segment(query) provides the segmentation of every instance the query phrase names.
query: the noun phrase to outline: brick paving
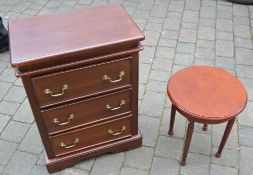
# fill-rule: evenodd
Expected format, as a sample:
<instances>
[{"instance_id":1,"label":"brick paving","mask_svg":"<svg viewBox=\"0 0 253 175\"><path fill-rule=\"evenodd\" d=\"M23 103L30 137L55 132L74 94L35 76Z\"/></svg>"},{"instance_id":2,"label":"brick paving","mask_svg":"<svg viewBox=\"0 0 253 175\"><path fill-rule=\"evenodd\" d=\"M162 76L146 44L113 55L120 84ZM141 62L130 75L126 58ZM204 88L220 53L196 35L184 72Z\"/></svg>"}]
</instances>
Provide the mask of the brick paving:
<instances>
[{"instance_id":1,"label":"brick paving","mask_svg":"<svg viewBox=\"0 0 253 175\"><path fill-rule=\"evenodd\" d=\"M77 8L81 8L114 2L121 2L145 34L146 40L142 43L146 49L140 55L139 100L139 123L143 136L143 148L115 154L109 154L83 161L71 168L66 169L54 174L59 175L165 175L252 175L253 155L253 52L252 48L253 18L253 6L249 6L234 4L225 0L84 0L0 0L0 16L4 17L5 26L8 20L33 16L58 11L65 11ZM167 133L171 104L166 95L166 83L170 76L178 70L191 65L210 65L224 69L237 76L243 83L247 89L249 102L245 110L239 117L235 124L225 148L222 158L218 159L214 157L224 130L225 124L210 126L208 132L203 132L200 125L196 125L187 164L184 168L179 165L185 134L186 120L178 114L176 120L174 137L168 137ZM14 70L10 67L9 58L9 52L0 54L0 175L47 175L42 152L42 146L26 95L22 86L22 81L14 76Z\"/></svg>"}]
</instances>

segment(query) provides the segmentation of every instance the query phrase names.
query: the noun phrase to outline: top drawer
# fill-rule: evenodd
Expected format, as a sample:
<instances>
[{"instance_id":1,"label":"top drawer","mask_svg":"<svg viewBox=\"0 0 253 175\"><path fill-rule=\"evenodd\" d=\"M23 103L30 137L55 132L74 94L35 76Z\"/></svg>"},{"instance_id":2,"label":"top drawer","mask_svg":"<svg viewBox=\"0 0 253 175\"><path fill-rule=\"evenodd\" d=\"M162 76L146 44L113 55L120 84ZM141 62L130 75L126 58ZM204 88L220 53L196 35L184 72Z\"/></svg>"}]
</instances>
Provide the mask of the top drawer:
<instances>
[{"instance_id":1,"label":"top drawer","mask_svg":"<svg viewBox=\"0 0 253 175\"><path fill-rule=\"evenodd\" d=\"M32 81L39 103L41 107L45 107L52 104L55 104L90 95L108 91L116 88L128 85L131 83L131 57L128 57L117 60L102 63L85 67L80 68L47 75L39 77L33 78Z\"/></svg>"}]
</instances>

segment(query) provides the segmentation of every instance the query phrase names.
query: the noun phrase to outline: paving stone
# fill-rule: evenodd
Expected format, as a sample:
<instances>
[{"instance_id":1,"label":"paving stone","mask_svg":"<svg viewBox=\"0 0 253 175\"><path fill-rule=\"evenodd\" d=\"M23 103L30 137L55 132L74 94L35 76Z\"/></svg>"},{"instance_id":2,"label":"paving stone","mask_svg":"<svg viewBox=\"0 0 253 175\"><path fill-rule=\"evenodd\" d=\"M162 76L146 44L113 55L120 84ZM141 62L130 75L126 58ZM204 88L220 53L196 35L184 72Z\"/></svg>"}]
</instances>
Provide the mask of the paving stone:
<instances>
[{"instance_id":1,"label":"paving stone","mask_svg":"<svg viewBox=\"0 0 253 175\"><path fill-rule=\"evenodd\" d=\"M198 30L198 39L210 40L214 40L215 38L215 29L211 27L204 27L200 26Z\"/></svg>"},{"instance_id":2,"label":"paving stone","mask_svg":"<svg viewBox=\"0 0 253 175\"><path fill-rule=\"evenodd\" d=\"M183 19L182 20L186 22L188 22L197 23L199 19L199 13L200 12L196 11L185 10L183 14Z\"/></svg>"},{"instance_id":3,"label":"paving stone","mask_svg":"<svg viewBox=\"0 0 253 175\"><path fill-rule=\"evenodd\" d=\"M174 126L173 133L173 137L182 138L184 138L185 135L186 121L185 117L184 117L180 114L177 112L176 114ZM164 111L162 122L160 130L160 135L163 135L168 136L169 125L170 121L171 107L170 108L166 108Z\"/></svg>"},{"instance_id":4,"label":"paving stone","mask_svg":"<svg viewBox=\"0 0 253 175\"><path fill-rule=\"evenodd\" d=\"M227 122L225 123L213 125L212 136L212 144L218 147L219 146L224 133ZM235 122L229 136L224 148L231 149L237 149L238 147L238 142L237 137L238 139L237 128L237 123Z\"/></svg>"},{"instance_id":5,"label":"paving stone","mask_svg":"<svg viewBox=\"0 0 253 175\"><path fill-rule=\"evenodd\" d=\"M224 166L232 167L237 168L239 168L238 164L240 163L238 161L239 155L238 149L223 149L222 154L223 155L219 158L216 158L215 155L218 150L218 147L213 147L211 157L211 161L212 163Z\"/></svg>"},{"instance_id":6,"label":"paving stone","mask_svg":"<svg viewBox=\"0 0 253 175\"><path fill-rule=\"evenodd\" d=\"M226 5L222 5L218 4L217 6L217 10L221 10L228 11L232 12L233 8L232 10L232 6Z\"/></svg>"},{"instance_id":7,"label":"paving stone","mask_svg":"<svg viewBox=\"0 0 253 175\"><path fill-rule=\"evenodd\" d=\"M135 11L133 16L135 17L142 18L148 18L149 16L149 14L150 12L146 10L137 10Z\"/></svg>"},{"instance_id":8,"label":"paving stone","mask_svg":"<svg viewBox=\"0 0 253 175\"><path fill-rule=\"evenodd\" d=\"M26 93L23 87L16 86L12 86L6 95L5 94L4 100L12 102L22 103L24 100L26 96Z\"/></svg>"},{"instance_id":9,"label":"paving stone","mask_svg":"<svg viewBox=\"0 0 253 175\"><path fill-rule=\"evenodd\" d=\"M9 142L8 141L0 140L0 158L1 162L0 160L0 165L7 165L8 161L9 161L16 150L18 146L18 144Z\"/></svg>"},{"instance_id":10,"label":"paving stone","mask_svg":"<svg viewBox=\"0 0 253 175\"><path fill-rule=\"evenodd\" d=\"M210 66L214 66L214 60L202 59L195 59L194 61L194 65L203 65Z\"/></svg>"},{"instance_id":11,"label":"paving stone","mask_svg":"<svg viewBox=\"0 0 253 175\"><path fill-rule=\"evenodd\" d=\"M207 48L214 49L215 45L215 42L214 41L206 40L197 40L197 47L203 48Z\"/></svg>"},{"instance_id":12,"label":"paving stone","mask_svg":"<svg viewBox=\"0 0 253 175\"><path fill-rule=\"evenodd\" d=\"M216 1L204 0L202 2L202 6L206 6L215 7L216 5Z\"/></svg>"},{"instance_id":13,"label":"paving stone","mask_svg":"<svg viewBox=\"0 0 253 175\"><path fill-rule=\"evenodd\" d=\"M214 49L205 48L201 48L197 47L195 55L196 58L203 59L213 60L215 59L214 54Z\"/></svg>"},{"instance_id":14,"label":"paving stone","mask_svg":"<svg viewBox=\"0 0 253 175\"><path fill-rule=\"evenodd\" d=\"M178 162L170 158L154 157L152 164L151 171L150 170L150 175L178 175L179 171L179 167Z\"/></svg>"},{"instance_id":15,"label":"paving stone","mask_svg":"<svg viewBox=\"0 0 253 175\"><path fill-rule=\"evenodd\" d=\"M238 118L239 124L246 126L253 127L253 102L249 101L247 104L246 108L244 110L241 114L239 114Z\"/></svg>"},{"instance_id":16,"label":"paving stone","mask_svg":"<svg viewBox=\"0 0 253 175\"><path fill-rule=\"evenodd\" d=\"M156 148L155 153L156 156L163 157L168 157L177 160L179 160L181 156L182 152L183 144L183 140L177 138L165 136L160 136L158 139Z\"/></svg>"},{"instance_id":17,"label":"paving stone","mask_svg":"<svg viewBox=\"0 0 253 175\"><path fill-rule=\"evenodd\" d=\"M173 60L171 59L165 59L159 58L155 58L154 63L153 61L152 69L163 70L161 71L166 71L170 72L172 68L173 62Z\"/></svg>"},{"instance_id":18,"label":"paving stone","mask_svg":"<svg viewBox=\"0 0 253 175\"><path fill-rule=\"evenodd\" d=\"M239 137L240 135L239 139L240 145L251 147L253 147L253 128L249 127L247 127L242 125L240 126L239 127Z\"/></svg>"},{"instance_id":19,"label":"paving stone","mask_svg":"<svg viewBox=\"0 0 253 175\"><path fill-rule=\"evenodd\" d=\"M193 135L190 148L190 152L206 155L210 155L211 149L211 138L209 134L206 134L194 132Z\"/></svg>"},{"instance_id":20,"label":"paving stone","mask_svg":"<svg viewBox=\"0 0 253 175\"><path fill-rule=\"evenodd\" d=\"M193 4L191 0L186 0L185 7L185 9L194 10L200 10L200 1L194 1L194 2Z\"/></svg>"},{"instance_id":21,"label":"paving stone","mask_svg":"<svg viewBox=\"0 0 253 175\"><path fill-rule=\"evenodd\" d=\"M168 30L162 30L161 34L161 38L165 39L176 40L178 39L178 36L179 32L178 31Z\"/></svg>"},{"instance_id":22,"label":"paving stone","mask_svg":"<svg viewBox=\"0 0 253 175\"><path fill-rule=\"evenodd\" d=\"M209 157L207 156L197 154L189 153L187 159L186 166L181 167L181 172L179 173L186 175L205 175L209 174Z\"/></svg>"},{"instance_id":23,"label":"paving stone","mask_svg":"<svg viewBox=\"0 0 253 175\"><path fill-rule=\"evenodd\" d=\"M222 40L233 41L233 33L229 32L217 31L216 34L216 39L218 40Z\"/></svg>"},{"instance_id":24,"label":"paving stone","mask_svg":"<svg viewBox=\"0 0 253 175\"><path fill-rule=\"evenodd\" d=\"M208 21L206 18L200 18L199 21L199 26L206 27L210 27L215 28L216 24L216 23L215 19L210 19L209 17Z\"/></svg>"},{"instance_id":25,"label":"paving stone","mask_svg":"<svg viewBox=\"0 0 253 175\"><path fill-rule=\"evenodd\" d=\"M146 30L152 31L161 32L162 28L162 24L156 23L154 23L148 22L145 27L145 31ZM144 50L145 52L145 49Z\"/></svg>"},{"instance_id":26,"label":"paving stone","mask_svg":"<svg viewBox=\"0 0 253 175\"><path fill-rule=\"evenodd\" d=\"M160 117L162 114L163 108L165 101L165 94L161 93L153 92L148 91L150 92L146 92L143 97L143 101L141 105L139 113L144 115L147 116ZM150 103L150 99L152 99L152 103Z\"/></svg>"},{"instance_id":27,"label":"paving stone","mask_svg":"<svg viewBox=\"0 0 253 175\"><path fill-rule=\"evenodd\" d=\"M160 119L151 117L142 116L140 117L139 118L139 127L143 136L143 145L148 146L154 147L156 144L158 134L159 130L160 123Z\"/></svg>"},{"instance_id":28,"label":"paving stone","mask_svg":"<svg viewBox=\"0 0 253 175\"><path fill-rule=\"evenodd\" d=\"M11 87L13 85L11 83L5 82L1 82L0 80L0 100L1 100Z\"/></svg>"},{"instance_id":29,"label":"paving stone","mask_svg":"<svg viewBox=\"0 0 253 175\"><path fill-rule=\"evenodd\" d=\"M177 49L176 47L176 52L181 53L193 54L195 51L195 44L189 43L178 42Z\"/></svg>"},{"instance_id":30,"label":"paving stone","mask_svg":"<svg viewBox=\"0 0 253 175\"><path fill-rule=\"evenodd\" d=\"M0 74L3 72L6 67L6 65L2 64L1 65L2 60L0 63Z\"/></svg>"},{"instance_id":31,"label":"paving stone","mask_svg":"<svg viewBox=\"0 0 253 175\"><path fill-rule=\"evenodd\" d=\"M224 19L218 19L216 23L216 29L220 31L231 32L233 31L233 24L232 20Z\"/></svg>"},{"instance_id":32,"label":"paving stone","mask_svg":"<svg viewBox=\"0 0 253 175\"><path fill-rule=\"evenodd\" d=\"M213 7L202 6L200 12L200 17L207 18L215 18L216 16L216 9L217 8Z\"/></svg>"},{"instance_id":33,"label":"paving stone","mask_svg":"<svg viewBox=\"0 0 253 175\"><path fill-rule=\"evenodd\" d=\"M155 51L155 47L145 46L144 45L144 49L140 54L140 62L143 63L151 64L153 62Z\"/></svg>"},{"instance_id":34,"label":"paving stone","mask_svg":"<svg viewBox=\"0 0 253 175\"><path fill-rule=\"evenodd\" d=\"M253 80L252 79L240 78L241 81L246 89L248 95L248 99L249 101L253 101Z\"/></svg>"},{"instance_id":35,"label":"paving stone","mask_svg":"<svg viewBox=\"0 0 253 175\"><path fill-rule=\"evenodd\" d=\"M240 77L249 78L253 78L253 66L239 65L237 65L236 68L237 76Z\"/></svg>"},{"instance_id":36,"label":"paving stone","mask_svg":"<svg viewBox=\"0 0 253 175\"><path fill-rule=\"evenodd\" d=\"M158 5L154 5L151 11L150 16L157 17L165 17L167 12L167 7L166 6Z\"/></svg>"},{"instance_id":37,"label":"paving stone","mask_svg":"<svg viewBox=\"0 0 253 175\"><path fill-rule=\"evenodd\" d=\"M252 65L253 65L253 58L252 60L253 54L253 50L249 49L240 48L236 48L236 58L237 64Z\"/></svg>"},{"instance_id":38,"label":"paving stone","mask_svg":"<svg viewBox=\"0 0 253 175\"><path fill-rule=\"evenodd\" d=\"M12 175L29 174L36 162L38 158L38 156L31 154L23 152L17 151L12 158L6 167L4 171L4 173L10 174Z\"/></svg>"},{"instance_id":39,"label":"paving stone","mask_svg":"<svg viewBox=\"0 0 253 175\"><path fill-rule=\"evenodd\" d=\"M35 165L32 170L30 174L33 175L48 175L49 174L46 167L44 166L39 165ZM58 172L57 173L53 173L50 175L59 175L62 173ZM76 175L78 174L73 174Z\"/></svg>"},{"instance_id":40,"label":"paving stone","mask_svg":"<svg viewBox=\"0 0 253 175\"><path fill-rule=\"evenodd\" d=\"M148 79L149 73L151 66L148 64L138 64L140 65L139 68L139 83L143 83L144 85L146 83Z\"/></svg>"},{"instance_id":41,"label":"paving stone","mask_svg":"<svg viewBox=\"0 0 253 175\"><path fill-rule=\"evenodd\" d=\"M233 14L236 16L243 16L248 17L249 15L248 7L244 5L236 4L234 4L233 7Z\"/></svg>"},{"instance_id":42,"label":"paving stone","mask_svg":"<svg viewBox=\"0 0 253 175\"><path fill-rule=\"evenodd\" d=\"M216 43L216 55L220 56L229 57L233 57L234 53L234 46L233 42L229 41L217 40Z\"/></svg>"},{"instance_id":43,"label":"paving stone","mask_svg":"<svg viewBox=\"0 0 253 175\"><path fill-rule=\"evenodd\" d=\"M252 44L252 40L251 39L247 39L243 38L235 37L235 45L236 47L245 48L252 49L253 48Z\"/></svg>"},{"instance_id":44,"label":"paving stone","mask_svg":"<svg viewBox=\"0 0 253 175\"><path fill-rule=\"evenodd\" d=\"M182 20L175 18L173 18L169 17L171 18L166 18L164 22L163 28L165 29L172 30L179 30L180 29L181 21Z\"/></svg>"},{"instance_id":45,"label":"paving stone","mask_svg":"<svg viewBox=\"0 0 253 175\"><path fill-rule=\"evenodd\" d=\"M0 133L1 133L9 121L10 119L11 118L7 115L0 114Z\"/></svg>"},{"instance_id":46,"label":"paving stone","mask_svg":"<svg viewBox=\"0 0 253 175\"><path fill-rule=\"evenodd\" d=\"M234 20L233 20L235 25L250 25L250 19L248 17L234 16Z\"/></svg>"},{"instance_id":47,"label":"paving stone","mask_svg":"<svg viewBox=\"0 0 253 175\"><path fill-rule=\"evenodd\" d=\"M245 38L249 38L250 40L251 36L250 26L249 28L249 26L241 25L235 25L234 28L234 35L238 37Z\"/></svg>"},{"instance_id":48,"label":"paving stone","mask_svg":"<svg viewBox=\"0 0 253 175\"><path fill-rule=\"evenodd\" d=\"M75 168L83 170L90 171L91 170L93 165L95 161L95 158L89 158L91 159L84 160L79 163L73 167Z\"/></svg>"},{"instance_id":49,"label":"paving stone","mask_svg":"<svg viewBox=\"0 0 253 175\"><path fill-rule=\"evenodd\" d=\"M156 46L158 42L159 38L159 35L161 35L157 32L153 31L146 31L144 32L145 38L146 39L142 42L144 45L151 46Z\"/></svg>"},{"instance_id":50,"label":"paving stone","mask_svg":"<svg viewBox=\"0 0 253 175\"><path fill-rule=\"evenodd\" d=\"M247 147L242 146L240 150L240 168L239 175L248 175L252 173L252 169L250 165L252 165L253 163L253 156L252 158L253 152L253 148Z\"/></svg>"},{"instance_id":51,"label":"paving stone","mask_svg":"<svg viewBox=\"0 0 253 175\"><path fill-rule=\"evenodd\" d=\"M167 14L167 17L171 19L171 18L174 19L172 18L181 19L183 15L181 12L180 12L169 11Z\"/></svg>"},{"instance_id":52,"label":"paving stone","mask_svg":"<svg viewBox=\"0 0 253 175\"><path fill-rule=\"evenodd\" d=\"M163 93L167 91L167 82L162 82L151 80L149 80L149 81L146 88L147 91L154 91L158 92Z\"/></svg>"},{"instance_id":53,"label":"paving stone","mask_svg":"<svg viewBox=\"0 0 253 175\"><path fill-rule=\"evenodd\" d=\"M125 160L124 162L124 166L127 166L140 169L148 170L150 168L152 161L153 154L154 150L151 148L142 146L142 147L137 149L126 152ZM111 163L111 160L110 161Z\"/></svg>"},{"instance_id":54,"label":"paving stone","mask_svg":"<svg viewBox=\"0 0 253 175\"><path fill-rule=\"evenodd\" d=\"M233 15L231 11L221 10L217 10L217 18L220 19L232 19L233 17Z\"/></svg>"},{"instance_id":55,"label":"paving stone","mask_svg":"<svg viewBox=\"0 0 253 175\"><path fill-rule=\"evenodd\" d=\"M167 82L169 80L170 74L170 73L166 71L156 70L151 70L150 77L148 77L152 80Z\"/></svg>"},{"instance_id":56,"label":"paving stone","mask_svg":"<svg viewBox=\"0 0 253 175\"><path fill-rule=\"evenodd\" d=\"M13 118L14 120L23 122L28 123L33 123L34 121L34 117L31 109L30 104L27 98L21 105L15 114L14 114Z\"/></svg>"},{"instance_id":57,"label":"paving stone","mask_svg":"<svg viewBox=\"0 0 253 175\"><path fill-rule=\"evenodd\" d=\"M36 123L34 123L24 138L19 147L19 150L24 151L30 153L36 154L40 154L42 152L43 148L40 136L37 127Z\"/></svg>"},{"instance_id":58,"label":"paving stone","mask_svg":"<svg viewBox=\"0 0 253 175\"><path fill-rule=\"evenodd\" d=\"M15 76L14 70L11 68L6 68L0 75L0 81L2 81L11 82L11 83L15 81L17 78Z\"/></svg>"},{"instance_id":59,"label":"paving stone","mask_svg":"<svg viewBox=\"0 0 253 175\"><path fill-rule=\"evenodd\" d=\"M182 22L181 24L181 28L186 29L192 29L197 30L198 28L198 24L196 23L186 22Z\"/></svg>"},{"instance_id":60,"label":"paving stone","mask_svg":"<svg viewBox=\"0 0 253 175\"><path fill-rule=\"evenodd\" d=\"M184 65L178 65L174 64L172 70L172 75L179 71L180 70L189 66Z\"/></svg>"},{"instance_id":61,"label":"paving stone","mask_svg":"<svg viewBox=\"0 0 253 175\"><path fill-rule=\"evenodd\" d=\"M176 47L177 43L177 41L176 40L164 39L161 38L159 41L158 46L169 47Z\"/></svg>"},{"instance_id":62,"label":"paving stone","mask_svg":"<svg viewBox=\"0 0 253 175\"><path fill-rule=\"evenodd\" d=\"M187 42L196 43L196 41L197 31L192 29L181 29L179 37L179 41L182 42Z\"/></svg>"},{"instance_id":63,"label":"paving stone","mask_svg":"<svg viewBox=\"0 0 253 175\"><path fill-rule=\"evenodd\" d=\"M0 137L2 139L7 140L13 142L20 143L28 130L30 126L31 125L19 122L14 121L10 121L3 131Z\"/></svg>"},{"instance_id":64,"label":"paving stone","mask_svg":"<svg viewBox=\"0 0 253 175\"><path fill-rule=\"evenodd\" d=\"M0 104L0 113L9 115L13 115L16 111L18 108L20 104L11 102L3 101L1 101Z\"/></svg>"},{"instance_id":65,"label":"paving stone","mask_svg":"<svg viewBox=\"0 0 253 175\"><path fill-rule=\"evenodd\" d=\"M238 175L238 170L234 168L229 167L225 167L216 165L211 165L210 171L210 175Z\"/></svg>"},{"instance_id":66,"label":"paving stone","mask_svg":"<svg viewBox=\"0 0 253 175\"><path fill-rule=\"evenodd\" d=\"M120 153L116 154L113 154L101 156L96 158L95 162L93 166L90 174L93 175L102 174L106 175L117 174L120 172L120 169L122 165L124 158L124 153Z\"/></svg>"},{"instance_id":67,"label":"paving stone","mask_svg":"<svg viewBox=\"0 0 253 175\"><path fill-rule=\"evenodd\" d=\"M163 25L164 19L165 18L153 17L149 17L148 20L149 23L159 24Z\"/></svg>"},{"instance_id":68,"label":"paving stone","mask_svg":"<svg viewBox=\"0 0 253 175\"><path fill-rule=\"evenodd\" d=\"M229 69L234 70L235 68L235 63L236 65L235 60L234 58L224 57L216 57L215 64L216 67L225 69Z\"/></svg>"},{"instance_id":69,"label":"paving stone","mask_svg":"<svg viewBox=\"0 0 253 175\"><path fill-rule=\"evenodd\" d=\"M192 55L186 54L176 53L175 57L174 64L189 65L193 65L194 56Z\"/></svg>"},{"instance_id":70,"label":"paving stone","mask_svg":"<svg viewBox=\"0 0 253 175\"><path fill-rule=\"evenodd\" d=\"M138 169L126 167L125 167L121 169L121 171L120 175L148 175L149 174L148 171Z\"/></svg>"},{"instance_id":71,"label":"paving stone","mask_svg":"<svg viewBox=\"0 0 253 175\"><path fill-rule=\"evenodd\" d=\"M19 78L15 81L14 85L18 86L22 86L23 88L23 84L21 78Z\"/></svg>"},{"instance_id":72,"label":"paving stone","mask_svg":"<svg viewBox=\"0 0 253 175\"><path fill-rule=\"evenodd\" d=\"M138 93L138 99L142 99L145 91L146 86L143 84L139 84Z\"/></svg>"},{"instance_id":73,"label":"paving stone","mask_svg":"<svg viewBox=\"0 0 253 175\"><path fill-rule=\"evenodd\" d=\"M65 170L61 171L61 175L88 175L90 174L86 171L78 169L70 168L66 168L68 169L63 169Z\"/></svg>"},{"instance_id":74,"label":"paving stone","mask_svg":"<svg viewBox=\"0 0 253 175\"><path fill-rule=\"evenodd\" d=\"M184 9L184 1L180 1L172 0L169 6L169 9L167 10L172 11L182 12Z\"/></svg>"},{"instance_id":75,"label":"paving stone","mask_svg":"<svg viewBox=\"0 0 253 175\"><path fill-rule=\"evenodd\" d=\"M175 49L174 48L162 47L157 47L156 53L155 56L160 58L164 58L173 59L175 53Z\"/></svg>"},{"instance_id":76,"label":"paving stone","mask_svg":"<svg viewBox=\"0 0 253 175\"><path fill-rule=\"evenodd\" d=\"M140 9L151 10L153 5L153 0L140 0L139 5L138 3L137 9Z\"/></svg>"}]
</instances>

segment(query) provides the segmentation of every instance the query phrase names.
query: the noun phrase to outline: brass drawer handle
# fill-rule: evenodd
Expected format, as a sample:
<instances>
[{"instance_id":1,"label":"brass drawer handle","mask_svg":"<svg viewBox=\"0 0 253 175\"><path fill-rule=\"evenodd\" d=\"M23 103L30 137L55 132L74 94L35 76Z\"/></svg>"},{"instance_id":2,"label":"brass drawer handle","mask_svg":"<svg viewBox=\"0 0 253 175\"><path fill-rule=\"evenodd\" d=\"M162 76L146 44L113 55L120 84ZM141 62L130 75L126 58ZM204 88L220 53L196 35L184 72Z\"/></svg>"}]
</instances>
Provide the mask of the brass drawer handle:
<instances>
[{"instance_id":1,"label":"brass drawer handle","mask_svg":"<svg viewBox=\"0 0 253 175\"><path fill-rule=\"evenodd\" d=\"M61 124L58 118L54 118L53 121L54 123L60 126L62 126L70 123L73 118L74 120L74 114L70 114L66 122L62 122Z\"/></svg>"},{"instance_id":2,"label":"brass drawer handle","mask_svg":"<svg viewBox=\"0 0 253 175\"><path fill-rule=\"evenodd\" d=\"M122 70L119 74L119 79L113 80L107 75L105 75L103 76L103 80L108 80L112 83L115 83L121 81L123 77L125 74L124 70L123 72Z\"/></svg>"},{"instance_id":3,"label":"brass drawer handle","mask_svg":"<svg viewBox=\"0 0 253 175\"><path fill-rule=\"evenodd\" d=\"M115 136L122 134L124 130L125 131L126 130L126 126L123 125L120 130L119 132L115 132L110 129L108 131L109 134Z\"/></svg>"},{"instance_id":4,"label":"brass drawer handle","mask_svg":"<svg viewBox=\"0 0 253 175\"><path fill-rule=\"evenodd\" d=\"M63 142L59 144L61 145L60 146L66 149L72 148L76 146L79 142L79 138L75 138L73 144L69 145L64 144Z\"/></svg>"},{"instance_id":5,"label":"brass drawer handle","mask_svg":"<svg viewBox=\"0 0 253 175\"><path fill-rule=\"evenodd\" d=\"M62 89L61 91L63 91L57 94L53 94L53 93L50 89L46 89L44 90L44 94L49 95L53 97L55 97L62 96L67 89L68 89L68 85L64 85L63 84Z\"/></svg>"},{"instance_id":6,"label":"brass drawer handle","mask_svg":"<svg viewBox=\"0 0 253 175\"><path fill-rule=\"evenodd\" d=\"M108 104L106 105L106 109L113 111L116 110L120 109L125 103L125 100L121 100L121 101L118 107L114 107L114 108Z\"/></svg>"}]
</instances>

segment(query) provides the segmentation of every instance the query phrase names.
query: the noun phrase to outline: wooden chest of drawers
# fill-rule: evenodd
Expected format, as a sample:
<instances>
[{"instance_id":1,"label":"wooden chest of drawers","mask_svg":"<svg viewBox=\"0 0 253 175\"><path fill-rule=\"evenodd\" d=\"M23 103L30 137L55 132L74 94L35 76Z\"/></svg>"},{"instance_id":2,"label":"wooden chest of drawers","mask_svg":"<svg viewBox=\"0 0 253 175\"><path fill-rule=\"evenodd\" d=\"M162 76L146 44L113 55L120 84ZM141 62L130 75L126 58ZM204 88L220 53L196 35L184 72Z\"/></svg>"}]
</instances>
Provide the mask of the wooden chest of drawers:
<instances>
[{"instance_id":1,"label":"wooden chest of drawers","mask_svg":"<svg viewBox=\"0 0 253 175\"><path fill-rule=\"evenodd\" d=\"M108 152L117 152L136 148L141 146L142 137L138 129L138 52L143 49L139 42L145 38L143 34L121 6L116 4L102 6L68 12L10 21L9 28L11 55L11 65L16 68L16 75L21 77L37 124L45 150L46 164L49 172L55 172L75 164L81 160L86 158Z\"/></svg>"}]
</instances>

